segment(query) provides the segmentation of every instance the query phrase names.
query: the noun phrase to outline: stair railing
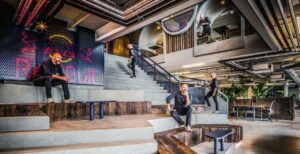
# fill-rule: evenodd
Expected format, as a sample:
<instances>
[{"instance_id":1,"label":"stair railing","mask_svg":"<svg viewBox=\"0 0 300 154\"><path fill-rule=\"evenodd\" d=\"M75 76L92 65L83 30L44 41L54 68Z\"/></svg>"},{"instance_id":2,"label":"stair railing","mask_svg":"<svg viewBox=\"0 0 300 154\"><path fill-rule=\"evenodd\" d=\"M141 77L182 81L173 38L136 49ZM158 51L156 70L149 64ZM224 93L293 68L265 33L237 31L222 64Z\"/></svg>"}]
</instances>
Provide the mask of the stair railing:
<instances>
[{"instance_id":1,"label":"stair railing","mask_svg":"<svg viewBox=\"0 0 300 154\"><path fill-rule=\"evenodd\" d=\"M166 89L169 93L173 93L179 90L180 85L180 81L175 77L167 71L157 63L148 56L139 50L137 50L138 54L136 55L137 61L137 65L141 67L148 75L152 76L154 80Z\"/></svg>"}]
</instances>

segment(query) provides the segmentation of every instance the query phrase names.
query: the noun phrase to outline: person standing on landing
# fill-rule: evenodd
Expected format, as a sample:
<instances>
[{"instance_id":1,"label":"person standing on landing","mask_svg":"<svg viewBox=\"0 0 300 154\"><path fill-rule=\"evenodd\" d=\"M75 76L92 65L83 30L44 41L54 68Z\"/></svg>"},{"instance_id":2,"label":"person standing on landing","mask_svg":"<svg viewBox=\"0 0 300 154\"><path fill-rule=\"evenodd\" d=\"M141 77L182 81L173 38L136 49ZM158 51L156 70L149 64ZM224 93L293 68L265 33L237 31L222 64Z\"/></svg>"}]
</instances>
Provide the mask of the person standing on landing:
<instances>
[{"instance_id":1,"label":"person standing on landing","mask_svg":"<svg viewBox=\"0 0 300 154\"><path fill-rule=\"evenodd\" d=\"M216 112L214 113L219 113L218 98L217 99L218 91L218 80L216 78L216 73L212 73L211 75L212 79L210 87L211 87L210 90L210 92L205 96L205 100L208 106L211 106L209 99L209 97L213 97L213 99L215 103L216 108Z\"/></svg>"}]
</instances>

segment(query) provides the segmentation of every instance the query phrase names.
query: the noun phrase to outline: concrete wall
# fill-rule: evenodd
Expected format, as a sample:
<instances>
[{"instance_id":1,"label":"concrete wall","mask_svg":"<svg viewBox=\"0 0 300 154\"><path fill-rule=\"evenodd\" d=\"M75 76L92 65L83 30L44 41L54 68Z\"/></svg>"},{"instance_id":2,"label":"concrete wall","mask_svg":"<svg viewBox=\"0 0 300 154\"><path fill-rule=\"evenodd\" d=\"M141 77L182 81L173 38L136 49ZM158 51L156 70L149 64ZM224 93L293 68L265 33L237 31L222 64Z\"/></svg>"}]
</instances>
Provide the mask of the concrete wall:
<instances>
[{"instance_id":1,"label":"concrete wall","mask_svg":"<svg viewBox=\"0 0 300 154\"><path fill-rule=\"evenodd\" d=\"M69 86L71 98L77 101L100 100L106 100L127 101L144 101L144 92L141 90L102 90L102 87L95 86L77 85L71 85ZM44 103L46 100L46 96L45 92L44 87L38 87L26 85L4 84L0 84L0 103ZM53 87L52 92L53 98L55 102L63 102L63 93L61 87Z\"/></svg>"},{"instance_id":2,"label":"concrete wall","mask_svg":"<svg viewBox=\"0 0 300 154\"><path fill-rule=\"evenodd\" d=\"M218 61L224 58L257 52L261 52L266 51L269 49L262 39L256 34L252 34L254 35L245 36L244 39L245 44L243 48L238 48L237 50L237 46L227 47L226 49L227 51L212 54L208 54L200 56L196 56L196 55L200 55L202 51L203 52L210 51L215 48L216 43L217 43L220 49L223 46L228 46L228 41L232 40L230 39L227 41L222 41L218 42L210 43L209 45L205 45L205 49L200 46L199 46L195 48L191 48L184 50L166 54L164 58L166 60L161 65L169 71L181 69L183 65L195 64L196 63L202 62L205 64L202 66L218 64ZM160 55L160 56L153 57L153 60L158 61L159 61L163 58L159 57L164 55ZM236 43L234 41L230 43Z\"/></svg>"}]
</instances>

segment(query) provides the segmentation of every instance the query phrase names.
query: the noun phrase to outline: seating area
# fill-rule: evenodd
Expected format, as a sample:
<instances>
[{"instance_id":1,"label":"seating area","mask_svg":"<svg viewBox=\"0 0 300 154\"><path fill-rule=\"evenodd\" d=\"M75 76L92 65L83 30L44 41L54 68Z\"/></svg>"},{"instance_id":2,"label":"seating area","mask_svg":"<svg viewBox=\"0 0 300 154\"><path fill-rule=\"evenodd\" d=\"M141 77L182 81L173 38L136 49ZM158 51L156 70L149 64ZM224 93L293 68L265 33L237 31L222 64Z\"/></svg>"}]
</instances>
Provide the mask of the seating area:
<instances>
[{"instance_id":1,"label":"seating area","mask_svg":"<svg viewBox=\"0 0 300 154\"><path fill-rule=\"evenodd\" d=\"M0 145L0 153L7 154L270 154L300 154L300 31L300 0L273 1L269 0L48 0L0 0Z\"/></svg>"}]
</instances>

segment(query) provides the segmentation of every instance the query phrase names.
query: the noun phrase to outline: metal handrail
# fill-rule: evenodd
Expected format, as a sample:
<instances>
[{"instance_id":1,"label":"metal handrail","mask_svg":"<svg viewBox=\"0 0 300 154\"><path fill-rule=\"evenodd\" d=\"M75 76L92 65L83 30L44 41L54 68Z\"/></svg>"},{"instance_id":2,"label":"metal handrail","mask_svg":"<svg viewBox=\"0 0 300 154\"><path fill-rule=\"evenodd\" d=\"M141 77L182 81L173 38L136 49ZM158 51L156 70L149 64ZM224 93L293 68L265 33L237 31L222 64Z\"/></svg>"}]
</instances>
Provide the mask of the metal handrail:
<instances>
[{"instance_id":1,"label":"metal handrail","mask_svg":"<svg viewBox=\"0 0 300 154\"><path fill-rule=\"evenodd\" d=\"M142 56L147 58L148 59L157 66L171 77L174 78L177 82L181 82L179 80L167 71L157 63L148 56L144 54L144 53L139 50L137 50Z\"/></svg>"},{"instance_id":2,"label":"metal handrail","mask_svg":"<svg viewBox=\"0 0 300 154\"><path fill-rule=\"evenodd\" d=\"M227 104L228 102L229 104L229 100L228 96L227 96L222 92L219 90L218 93L220 95L227 100L225 100Z\"/></svg>"},{"instance_id":3,"label":"metal handrail","mask_svg":"<svg viewBox=\"0 0 300 154\"><path fill-rule=\"evenodd\" d=\"M165 88L169 91L167 92L174 92L178 90L179 90L180 82L177 78L172 75L167 71L163 68L157 63L148 56L144 54L144 53L139 50L135 50L139 53L136 55L140 58L137 59L137 64L140 65L143 70L145 70L144 67L144 63L145 63L150 66L154 71L154 80L158 81L159 82L158 78L157 80L157 75L159 75L163 77L167 80L166 82L168 85L167 84ZM172 90L171 84L176 87L176 88ZM150 60L153 64L152 64L148 61L146 59Z\"/></svg>"}]
</instances>

